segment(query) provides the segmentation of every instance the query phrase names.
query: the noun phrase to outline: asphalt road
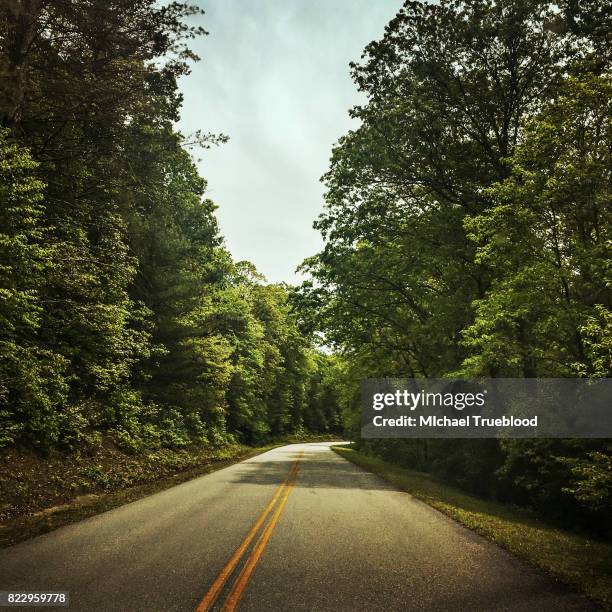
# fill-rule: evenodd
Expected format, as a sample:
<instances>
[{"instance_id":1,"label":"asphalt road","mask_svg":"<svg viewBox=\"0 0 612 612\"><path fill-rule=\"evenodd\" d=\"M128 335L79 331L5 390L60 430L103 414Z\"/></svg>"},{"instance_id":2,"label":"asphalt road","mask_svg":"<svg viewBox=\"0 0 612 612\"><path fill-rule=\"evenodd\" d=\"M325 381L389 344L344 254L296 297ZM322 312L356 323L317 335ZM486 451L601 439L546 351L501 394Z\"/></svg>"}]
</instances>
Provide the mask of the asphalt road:
<instances>
[{"instance_id":1,"label":"asphalt road","mask_svg":"<svg viewBox=\"0 0 612 612\"><path fill-rule=\"evenodd\" d=\"M286 446L10 548L0 551L0 590L69 591L71 611L190 611L211 609L269 611L301 610L328 611L394 610L487 611L491 610L536 611L594 610L593 605L443 515L331 452L327 443Z\"/></svg>"}]
</instances>

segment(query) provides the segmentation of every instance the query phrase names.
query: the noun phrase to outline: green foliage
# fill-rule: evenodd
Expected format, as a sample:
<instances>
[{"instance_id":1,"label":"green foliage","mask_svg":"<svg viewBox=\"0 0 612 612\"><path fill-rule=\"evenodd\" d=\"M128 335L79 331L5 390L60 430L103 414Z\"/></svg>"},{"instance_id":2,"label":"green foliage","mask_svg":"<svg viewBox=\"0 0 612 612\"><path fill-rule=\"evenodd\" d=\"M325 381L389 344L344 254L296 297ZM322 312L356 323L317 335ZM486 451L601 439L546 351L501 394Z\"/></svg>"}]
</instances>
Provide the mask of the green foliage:
<instances>
[{"instance_id":1,"label":"green foliage","mask_svg":"<svg viewBox=\"0 0 612 612\"><path fill-rule=\"evenodd\" d=\"M486 296L477 302L475 323L464 331L471 354L465 365L466 373L482 374L493 361L498 372L508 375L572 376L578 373L583 376L606 375L612 362L605 363L604 330L597 332L597 322L610 314L610 212L612 159L609 145L612 140L612 82L609 76L585 75L566 79L554 101L528 123L521 143L512 159L512 174L489 190L492 204L484 213L464 220L470 236L477 243L476 260L486 264L494 273L494 280Z\"/></svg>"},{"instance_id":2,"label":"green foliage","mask_svg":"<svg viewBox=\"0 0 612 612\"><path fill-rule=\"evenodd\" d=\"M596 510L606 511L612 504L612 456L599 452L590 452L583 458L568 458L564 457L560 459L564 464L569 465L572 476L572 485L563 489L572 496Z\"/></svg>"},{"instance_id":3,"label":"green foliage","mask_svg":"<svg viewBox=\"0 0 612 612\"><path fill-rule=\"evenodd\" d=\"M187 61L197 59L186 44L204 30L190 26L187 18L202 11L185 3L123 0L95 3L60 0L53 2L7 2L0 9L0 150L0 445L27 443L46 450L63 446L83 450L96 448L105 433L124 449L135 453L165 447L184 448L195 442L220 446L238 439L254 442L302 430L306 421L313 431L327 432L339 427L332 396L320 370L326 364L299 330L285 287L267 285L250 264L233 262L218 232L214 203L205 197L206 186L184 146L193 141L205 147L224 142L227 137L199 132L188 139L173 129L182 103L176 80L189 71Z\"/></svg>"},{"instance_id":4,"label":"green foliage","mask_svg":"<svg viewBox=\"0 0 612 612\"><path fill-rule=\"evenodd\" d=\"M63 357L40 341L41 321L44 306L40 288L44 278L53 268L54 250L44 243L45 234L42 224L44 211L43 196L44 184L36 176L36 164L25 149L11 140L7 130L0 130L0 444L5 445L20 439L27 439L42 445L58 440L61 418L60 408L68 395L64 375L67 363Z\"/></svg>"},{"instance_id":5,"label":"green foliage","mask_svg":"<svg viewBox=\"0 0 612 612\"><path fill-rule=\"evenodd\" d=\"M578 329L584 339L586 358L587 363L591 364L592 376L599 377L609 377L612 366L612 313L602 305L595 305L593 315L589 316L584 325ZM581 375L584 374L584 370L580 371L580 363L577 368Z\"/></svg>"},{"instance_id":6,"label":"green foliage","mask_svg":"<svg viewBox=\"0 0 612 612\"><path fill-rule=\"evenodd\" d=\"M352 77L368 101L350 111L361 124L337 141L324 179L326 207L316 223L325 241L324 249L302 265L313 277L294 293L294 300L303 310L299 323L306 333L320 332L341 357L335 384L347 432L359 439L359 380L370 377L502 376L507 377L603 377L611 375L610 227L612 123L608 11L601 0L551 3L520 0L439 1L406 1L381 38L366 47L360 63L352 64ZM606 481L610 448L604 441L468 441L387 440L359 442L366 450L415 469L428 471L471 491L534 507L551 516L612 533L604 517L612 513ZM586 500L602 500L598 507Z\"/></svg>"}]
</instances>

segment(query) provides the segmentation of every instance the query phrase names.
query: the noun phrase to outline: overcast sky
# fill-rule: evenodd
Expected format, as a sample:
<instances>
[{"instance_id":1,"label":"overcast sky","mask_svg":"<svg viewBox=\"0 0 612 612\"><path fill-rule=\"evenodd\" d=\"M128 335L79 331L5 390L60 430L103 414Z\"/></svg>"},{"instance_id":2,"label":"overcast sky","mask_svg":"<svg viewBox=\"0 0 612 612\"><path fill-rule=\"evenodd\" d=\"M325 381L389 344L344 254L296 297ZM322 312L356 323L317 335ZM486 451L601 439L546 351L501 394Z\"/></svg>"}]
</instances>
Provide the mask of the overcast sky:
<instances>
[{"instance_id":1,"label":"overcast sky","mask_svg":"<svg viewBox=\"0 0 612 612\"><path fill-rule=\"evenodd\" d=\"M402 5L401 0L197 0L207 14L199 21L211 34L190 45L203 58L180 83L185 98L180 128L185 134L199 129L228 134L231 142L218 148L196 153L201 174L208 180L208 195L219 207L217 213L226 244L236 260L248 259L272 282L299 282L295 269L304 258L321 250L321 238L311 225L322 209L323 186L318 180L327 169L332 144L353 125L346 111L361 100L349 75L348 62L358 60L366 43L382 36L384 27Z\"/></svg>"}]
</instances>

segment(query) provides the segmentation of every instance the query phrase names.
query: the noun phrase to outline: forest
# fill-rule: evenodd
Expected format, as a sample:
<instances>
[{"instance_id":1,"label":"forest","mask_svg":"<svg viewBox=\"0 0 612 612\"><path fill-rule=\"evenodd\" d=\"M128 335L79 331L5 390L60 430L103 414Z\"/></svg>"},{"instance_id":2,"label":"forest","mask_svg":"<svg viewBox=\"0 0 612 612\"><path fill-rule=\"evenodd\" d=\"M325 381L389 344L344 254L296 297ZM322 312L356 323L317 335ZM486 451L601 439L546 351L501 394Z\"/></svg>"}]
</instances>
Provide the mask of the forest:
<instances>
[{"instance_id":1,"label":"forest","mask_svg":"<svg viewBox=\"0 0 612 612\"><path fill-rule=\"evenodd\" d=\"M182 106L177 80L189 72L189 63L198 59L188 47L189 40L207 33L187 21L201 10L177 1L160 6L152 0L113 0L108 2L28 0L0 4L0 72L2 79L0 109L0 446L25 445L41 450L94 448L108 435L121 447L134 450L200 444L221 445L234 440L253 445L290 433L338 431L339 421L330 378L329 357L300 332L289 301L290 287L268 284L249 262L233 260L219 235L213 202L206 197L206 182L197 172L189 147L221 145L227 137L201 132L184 136L174 128Z\"/></svg>"},{"instance_id":2,"label":"forest","mask_svg":"<svg viewBox=\"0 0 612 612\"><path fill-rule=\"evenodd\" d=\"M329 343L342 358L338 386L347 427L363 450L435 476L479 495L535 509L567 524L597 527L612 535L612 446L610 440L359 440L359 382L366 377L610 377L612 373L612 338L610 232L612 151L611 6L602 0L565 0L555 4L533 0L442 0L438 3L407 1L379 39L367 46L360 61L351 65L353 81L368 101L350 112L361 124L338 140L325 181L326 208L316 223L325 240L325 248L302 265L313 277L299 289L299 298L306 307L299 322L304 329L324 329Z\"/></svg>"},{"instance_id":3,"label":"forest","mask_svg":"<svg viewBox=\"0 0 612 612\"><path fill-rule=\"evenodd\" d=\"M191 150L224 145L227 136L204 131L184 135L176 129L182 98L177 82L197 59L188 42L207 33L191 23L200 10L188 3L147 0L10 0L0 3L0 387L0 447L69 452L100 446L106 438L131 451L233 443L256 445L287 435L330 434L349 436L360 449L433 476L481 496L535 509L549 519L612 534L612 444L610 440L359 440L360 380L370 377L612 377L612 321L610 285L610 207L612 160L611 8L605 0L474 0L406 1L384 32L349 69L366 102L349 110L359 126L338 138L324 180L325 208L316 223L325 247L300 265L309 279L297 287L268 283L250 262L233 260L220 233L205 179L198 174Z\"/></svg>"}]
</instances>

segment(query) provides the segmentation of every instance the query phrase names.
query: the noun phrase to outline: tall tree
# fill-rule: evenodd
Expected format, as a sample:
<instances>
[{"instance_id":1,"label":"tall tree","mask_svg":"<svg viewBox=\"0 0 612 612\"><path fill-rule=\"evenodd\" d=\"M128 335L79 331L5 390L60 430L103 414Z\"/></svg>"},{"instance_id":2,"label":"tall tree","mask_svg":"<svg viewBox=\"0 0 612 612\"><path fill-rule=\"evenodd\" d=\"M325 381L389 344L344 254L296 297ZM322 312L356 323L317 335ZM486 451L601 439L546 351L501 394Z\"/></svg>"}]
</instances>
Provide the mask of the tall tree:
<instances>
[{"instance_id":1,"label":"tall tree","mask_svg":"<svg viewBox=\"0 0 612 612\"><path fill-rule=\"evenodd\" d=\"M568 41L547 27L554 14L545 2L489 2L484 0L465 3L446 1L436 4L408 1L387 27L384 38L367 46L362 64L353 65L353 77L359 89L368 96L368 103L350 113L361 121L360 127L341 138L333 153L331 167L324 179L327 187L326 210L317 223L326 240L325 250L306 264L323 288L328 290L330 336L356 348L371 343L393 356L390 361L406 374L431 375L447 372L462 361L466 354L460 345L461 333L473 320L472 301L483 297L491 281L491 270L475 259L475 247L464 231L464 217L480 213L489 206L485 188L509 176L508 158L514 152L525 118L554 93L562 74L561 60Z\"/></svg>"},{"instance_id":2,"label":"tall tree","mask_svg":"<svg viewBox=\"0 0 612 612\"><path fill-rule=\"evenodd\" d=\"M46 245L43 221L44 209L43 194L45 185L36 177L36 165L26 149L11 141L7 129L0 130L0 446L23 439L43 446L57 442L65 413L62 404L67 400L67 386L65 380L67 360L53 350L45 347L40 339L44 297L40 290L45 276L52 268L56 253L52 245Z\"/></svg>"}]
</instances>

